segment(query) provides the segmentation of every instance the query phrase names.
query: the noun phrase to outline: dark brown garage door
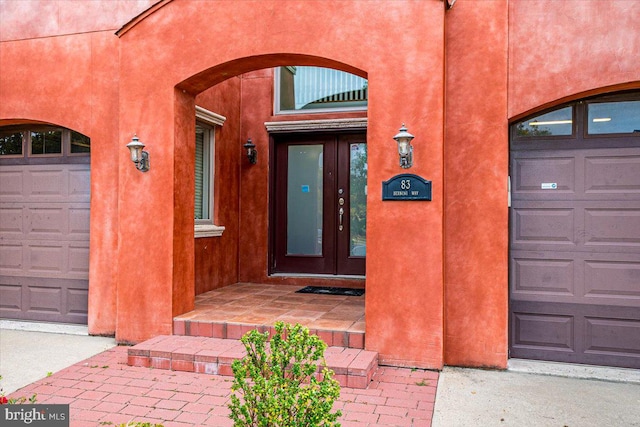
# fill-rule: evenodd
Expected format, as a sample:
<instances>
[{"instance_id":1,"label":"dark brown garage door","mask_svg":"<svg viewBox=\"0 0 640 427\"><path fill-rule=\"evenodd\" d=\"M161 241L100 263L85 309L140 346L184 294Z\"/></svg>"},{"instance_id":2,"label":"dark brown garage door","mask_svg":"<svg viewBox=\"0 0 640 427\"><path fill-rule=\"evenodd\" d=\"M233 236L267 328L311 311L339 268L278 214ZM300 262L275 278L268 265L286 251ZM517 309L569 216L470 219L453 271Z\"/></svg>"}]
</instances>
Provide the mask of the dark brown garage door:
<instances>
[{"instance_id":1,"label":"dark brown garage door","mask_svg":"<svg viewBox=\"0 0 640 427\"><path fill-rule=\"evenodd\" d=\"M85 163L67 164L49 164L66 160L59 157L28 159L3 159L4 164L0 165L0 318L11 319L87 324L89 248L89 230L90 168L85 155ZM17 164L5 164L13 160ZM80 157L71 160L83 161Z\"/></svg>"},{"instance_id":2,"label":"dark brown garage door","mask_svg":"<svg viewBox=\"0 0 640 427\"><path fill-rule=\"evenodd\" d=\"M633 127L619 133L595 133L593 123L616 121L615 114L591 114L588 108L597 104L578 103L565 110L566 116L542 116L522 122L513 130L511 147L510 278L510 357L625 367L640 368L640 102L630 105L637 113ZM562 123L566 130L559 130Z\"/></svg>"}]
</instances>

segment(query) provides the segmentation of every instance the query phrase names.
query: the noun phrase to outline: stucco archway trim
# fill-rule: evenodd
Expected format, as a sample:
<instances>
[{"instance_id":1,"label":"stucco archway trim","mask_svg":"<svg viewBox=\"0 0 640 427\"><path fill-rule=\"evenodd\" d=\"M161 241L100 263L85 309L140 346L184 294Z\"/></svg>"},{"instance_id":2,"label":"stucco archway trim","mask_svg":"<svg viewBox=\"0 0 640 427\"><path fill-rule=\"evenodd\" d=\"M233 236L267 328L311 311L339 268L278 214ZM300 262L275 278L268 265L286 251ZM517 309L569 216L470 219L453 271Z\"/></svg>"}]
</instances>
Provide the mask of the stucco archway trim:
<instances>
[{"instance_id":1,"label":"stucco archway trim","mask_svg":"<svg viewBox=\"0 0 640 427\"><path fill-rule=\"evenodd\" d=\"M165 6L167 4L174 0L160 0L149 8L128 22L115 32L116 36L121 37L127 32L149 16Z\"/></svg>"}]
</instances>

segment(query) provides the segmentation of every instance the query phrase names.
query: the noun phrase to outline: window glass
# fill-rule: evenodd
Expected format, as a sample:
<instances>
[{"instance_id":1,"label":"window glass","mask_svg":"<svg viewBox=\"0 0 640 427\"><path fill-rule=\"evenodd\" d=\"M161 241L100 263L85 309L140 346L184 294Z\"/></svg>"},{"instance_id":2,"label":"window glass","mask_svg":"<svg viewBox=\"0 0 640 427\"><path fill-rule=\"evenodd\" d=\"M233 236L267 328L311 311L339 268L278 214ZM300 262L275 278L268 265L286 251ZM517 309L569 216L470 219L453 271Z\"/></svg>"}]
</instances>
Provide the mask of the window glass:
<instances>
[{"instance_id":1,"label":"window glass","mask_svg":"<svg viewBox=\"0 0 640 427\"><path fill-rule=\"evenodd\" d=\"M287 192L287 255L311 255L315 256L322 255L323 217L323 154L324 147L321 143L312 145L290 145L288 149Z\"/></svg>"},{"instance_id":2,"label":"window glass","mask_svg":"<svg viewBox=\"0 0 640 427\"><path fill-rule=\"evenodd\" d=\"M520 122L516 126L516 136L521 137L559 136L573 135L573 107L569 106Z\"/></svg>"},{"instance_id":3,"label":"window glass","mask_svg":"<svg viewBox=\"0 0 640 427\"><path fill-rule=\"evenodd\" d=\"M367 145L363 143L350 144L350 182L349 186L350 204L350 256L366 256L366 208L367 186Z\"/></svg>"},{"instance_id":4,"label":"window glass","mask_svg":"<svg viewBox=\"0 0 640 427\"><path fill-rule=\"evenodd\" d=\"M23 133L14 131L0 131L0 156L23 155Z\"/></svg>"},{"instance_id":5,"label":"window glass","mask_svg":"<svg viewBox=\"0 0 640 427\"><path fill-rule=\"evenodd\" d=\"M51 129L53 130L33 131L31 133L31 155L60 154L62 153L62 129Z\"/></svg>"},{"instance_id":6,"label":"window glass","mask_svg":"<svg viewBox=\"0 0 640 427\"><path fill-rule=\"evenodd\" d=\"M207 220L211 219L210 212L210 200L211 168L210 159L212 134L211 130L200 126L196 126L195 170L195 197L194 218L197 220Z\"/></svg>"},{"instance_id":7,"label":"window glass","mask_svg":"<svg viewBox=\"0 0 640 427\"><path fill-rule=\"evenodd\" d=\"M90 153L90 138L84 135L74 131L71 131L70 142L70 153Z\"/></svg>"},{"instance_id":8,"label":"window glass","mask_svg":"<svg viewBox=\"0 0 640 427\"><path fill-rule=\"evenodd\" d=\"M588 134L601 134L640 133L640 101L625 101L623 102L614 102L594 103L588 104Z\"/></svg>"},{"instance_id":9,"label":"window glass","mask_svg":"<svg viewBox=\"0 0 640 427\"><path fill-rule=\"evenodd\" d=\"M366 109L368 98L368 81L361 77L341 71L327 68L304 66L288 66L279 68L276 74L277 93L279 102L276 109L280 112L285 111L311 110L324 109Z\"/></svg>"}]
</instances>

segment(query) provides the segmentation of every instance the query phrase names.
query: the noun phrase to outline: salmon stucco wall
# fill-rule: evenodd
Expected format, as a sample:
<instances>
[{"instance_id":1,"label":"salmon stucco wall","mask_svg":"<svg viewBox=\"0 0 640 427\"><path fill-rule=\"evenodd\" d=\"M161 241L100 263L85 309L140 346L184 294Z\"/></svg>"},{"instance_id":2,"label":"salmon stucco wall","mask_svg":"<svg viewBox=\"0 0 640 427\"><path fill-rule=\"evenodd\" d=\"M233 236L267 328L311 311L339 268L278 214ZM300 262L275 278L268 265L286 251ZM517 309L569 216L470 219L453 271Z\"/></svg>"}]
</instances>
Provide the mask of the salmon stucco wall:
<instances>
[{"instance_id":1,"label":"salmon stucco wall","mask_svg":"<svg viewBox=\"0 0 640 427\"><path fill-rule=\"evenodd\" d=\"M239 281L261 283L267 277L268 229L269 207L268 203L269 185L269 138L264 124L270 119L273 108L273 76L272 69L262 69L242 75L242 128L237 144L245 143L249 137L255 145L258 152L258 162L254 165L250 164L243 151L241 163L241 185L239 197L240 203L240 221L242 225L240 234L239 269Z\"/></svg>"},{"instance_id":2,"label":"salmon stucco wall","mask_svg":"<svg viewBox=\"0 0 640 427\"><path fill-rule=\"evenodd\" d=\"M238 282L239 212L239 165L243 153L240 142L240 101L241 79L237 77L227 80L199 94L196 98L196 105L226 117L224 124L215 128L214 178L212 198L214 202L213 224L226 227L221 237L195 238L195 295Z\"/></svg>"},{"instance_id":3,"label":"salmon stucco wall","mask_svg":"<svg viewBox=\"0 0 640 427\"><path fill-rule=\"evenodd\" d=\"M89 290L89 331L93 334L113 334L116 328L116 300L118 208L117 199L118 177L118 163L117 154L121 148L118 132L118 52L117 41L112 32L96 32L45 39L30 39L0 43L0 123L37 121L51 123L72 129L90 137L92 146L91 161L91 193Z\"/></svg>"},{"instance_id":4,"label":"salmon stucco wall","mask_svg":"<svg viewBox=\"0 0 640 427\"><path fill-rule=\"evenodd\" d=\"M380 352L382 362L437 368L442 366L442 224L443 20L444 10L441 1L339 2L330 9L322 2L288 1L287 13L275 13L283 4L277 1L219 2L218 7L204 7L200 1L171 1L120 33L121 60L120 123L121 139L135 132L148 144L152 169L144 175L132 168L126 152L120 153L120 241L118 301L118 340L138 341L154 334L171 332L171 313L192 304L191 297L177 289L193 283L193 269L175 266L180 262L193 263L193 253L189 254L187 214L192 216L193 201L177 191L179 183L189 183L188 168L177 167L174 161L190 138L179 115L188 115L188 98L232 76L279 65L327 65L366 76L369 81L369 160L367 302L367 347ZM381 202L381 182L404 171L399 167L393 136L404 121L416 138L415 163L412 172L434 181L434 200L428 203ZM252 169L242 168L242 186L250 185ZM134 227L146 239L133 237L134 217L145 218ZM124 190L130 187L139 189L135 198ZM247 38L247 27L236 23L254 23ZM296 31L274 32L273 28L290 28ZM423 270L424 260L429 259L429 267ZM391 62L378 60L382 57L395 59ZM216 49L203 49L215 43ZM241 138L250 137L241 130ZM257 183L266 189L266 182Z\"/></svg>"},{"instance_id":5,"label":"salmon stucco wall","mask_svg":"<svg viewBox=\"0 0 640 427\"><path fill-rule=\"evenodd\" d=\"M509 57L508 118L518 117L563 101L578 99L584 96L640 87L640 32L637 27L640 20L640 2L624 0L600 0L596 1L566 0L561 2L550 0L509 1Z\"/></svg>"},{"instance_id":6,"label":"salmon stucco wall","mask_svg":"<svg viewBox=\"0 0 640 427\"><path fill-rule=\"evenodd\" d=\"M508 173L508 146L506 100L507 0L475 2L467 0L459 0L446 16L446 76L447 82L445 115L445 351L445 363L451 365L506 368L507 356L508 280L507 271L508 239L507 177Z\"/></svg>"}]
</instances>

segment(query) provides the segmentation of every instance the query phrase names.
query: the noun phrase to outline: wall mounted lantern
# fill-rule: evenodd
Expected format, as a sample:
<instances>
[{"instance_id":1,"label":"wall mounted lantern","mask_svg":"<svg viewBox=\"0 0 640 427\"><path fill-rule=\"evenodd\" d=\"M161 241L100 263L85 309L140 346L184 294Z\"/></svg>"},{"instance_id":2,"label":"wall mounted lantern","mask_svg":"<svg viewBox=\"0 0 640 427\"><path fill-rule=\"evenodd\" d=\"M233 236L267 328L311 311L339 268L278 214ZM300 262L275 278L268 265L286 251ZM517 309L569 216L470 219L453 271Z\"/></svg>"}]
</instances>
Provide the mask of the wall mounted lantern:
<instances>
[{"instance_id":1,"label":"wall mounted lantern","mask_svg":"<svg viewBox=\"0 0 640 427\"><path fill-rule=\"evenodd\" d=\"M410 142L414 139L414 136L407 131L407 129L403 123L402 127L399 129L399 133L394 136L393 138L397 143L400 165L403 168L410 168L413 164L413 147Z\"/></svg>"},{"instance_id":2,"label":"wall mounted lantern","mask_svg":"<svg viewBox=\"0 0 640 427\"><path fill-rule=\"evenodd\" d=\"M246 151L246 154L250 164L256 164L257 162L257 157L258 153L257 152L256 146L252 141L250 137L245 144L243 146Z\"/></svg>"},{"instance_id":3,"label":"wall mounted lantern","mask_svg":"<svg viewBox=\"0 0 640 427\"><path fill-rule=\"evenodd\" d=\"M130 151L130 155L131 159L135 164L137 169L142 172L147 172L149 169L149 156L148 152L142 149L146 146L141 142L135 133L131 142L126 145Z\"/></svg>"}]
</instances>

